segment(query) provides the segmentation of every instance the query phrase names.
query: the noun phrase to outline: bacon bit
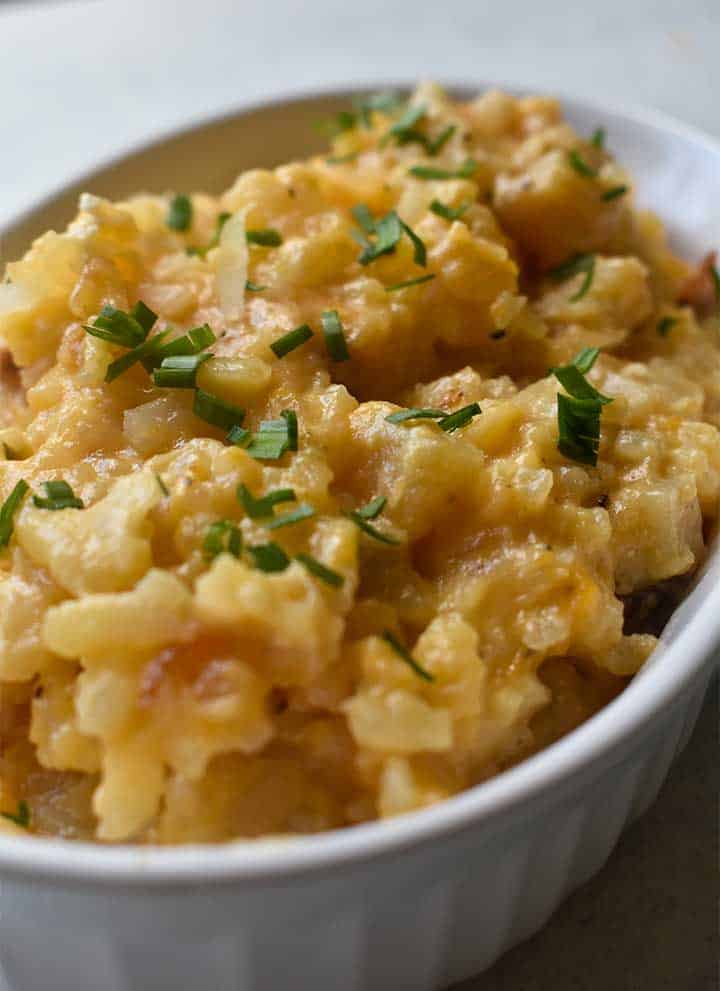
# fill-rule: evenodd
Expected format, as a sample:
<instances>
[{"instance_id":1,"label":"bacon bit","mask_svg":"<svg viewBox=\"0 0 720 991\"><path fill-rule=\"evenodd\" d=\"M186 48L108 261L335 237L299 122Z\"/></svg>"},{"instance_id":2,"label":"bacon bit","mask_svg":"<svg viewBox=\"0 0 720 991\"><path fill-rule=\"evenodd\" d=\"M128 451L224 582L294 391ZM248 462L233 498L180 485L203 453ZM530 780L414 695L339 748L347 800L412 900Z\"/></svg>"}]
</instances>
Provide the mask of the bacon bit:
<instances>
[{"instance_id":1,"label":"bacon bit","mask_svg":"<svg viewBox=\"0 0 720 991\"><path fill-rule=\"evenodd\" d=\"M712 270L716 266L717 252L713 251L707 254L696 268L695 272L689 276L681 288L678 297L678 302L690 304L700 315L708 315L717 304L716 289Z\"/></svg>"}]
</instances>

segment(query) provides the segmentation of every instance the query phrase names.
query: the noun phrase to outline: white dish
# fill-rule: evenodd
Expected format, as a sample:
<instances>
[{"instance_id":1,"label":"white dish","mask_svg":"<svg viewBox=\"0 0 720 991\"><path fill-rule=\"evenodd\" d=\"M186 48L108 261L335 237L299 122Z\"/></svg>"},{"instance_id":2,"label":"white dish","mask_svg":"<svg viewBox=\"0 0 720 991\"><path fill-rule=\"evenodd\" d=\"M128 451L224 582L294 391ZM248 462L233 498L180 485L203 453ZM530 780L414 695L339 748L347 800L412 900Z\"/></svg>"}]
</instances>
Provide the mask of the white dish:
<instances>
[{"instance_id":1,"label":"white dish","mask_svg":"<svg viewBox=\"0 0 720 991\"><path fill-rule=\"evenodd\" d=\"M653 801L673 759L688 738L715 665L720 635L720 553L715 549L693 591L673 617L655 654L625 692L588 723L545 751L492 780L426 811L388 821L302 839L160 849L94 846L35 839L0 839L0 961L14 991L51 987L66 991L124 991L213 988L242 991L435 989L484 969L501 953L542 926L562 899L603 865L624 826ZM85 189L115 197L141 189L221 187L243 168L276 163L314 149L311 121L346 104L349 94L337 93L275 103L191 128L102 166L54 194L2 232L3 258L19 256L33 235L70 219L78 192ZM641 202L662 212L680 252L696 257L717 244L720 228L720 144L656 114L619 112L566 100L569 121L587 134L600 124L607 129L611 147L636 178ZM461 97L484 86L450 87Z\"/></svg>"}]
</instances>

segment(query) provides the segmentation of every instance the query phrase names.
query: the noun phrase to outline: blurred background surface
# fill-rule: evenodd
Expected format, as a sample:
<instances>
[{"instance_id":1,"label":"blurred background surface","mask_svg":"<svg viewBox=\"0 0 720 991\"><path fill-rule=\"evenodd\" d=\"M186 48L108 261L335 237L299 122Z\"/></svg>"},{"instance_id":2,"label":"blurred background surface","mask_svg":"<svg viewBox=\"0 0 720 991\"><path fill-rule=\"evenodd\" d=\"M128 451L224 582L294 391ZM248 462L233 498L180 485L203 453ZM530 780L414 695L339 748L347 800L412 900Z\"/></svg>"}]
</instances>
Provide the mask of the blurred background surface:
<instances>
[{"instance_id":1,"label":"blurred background surface","mask_svg":"<svg viewBox=\"0 0 720 991\"><path fill-rule=\"evenodd\" d=\"M419 78L504 83L624 106L636 104L655 107L720 137L720 0L607 0L603 3L548 0L443 0L367 0L352 4L323 0L240 0L93 2L0 2L0 91L3 101L0 171L0 224L93 165L174 127L273 96L305 90ZM716 688L707 703L696 733L654 809L626 835L604 872L569 901L544 931L501 961L489 974L463 985L462 991L708 991L717 990L718 704Z\"/></svg>"}]
</instances>

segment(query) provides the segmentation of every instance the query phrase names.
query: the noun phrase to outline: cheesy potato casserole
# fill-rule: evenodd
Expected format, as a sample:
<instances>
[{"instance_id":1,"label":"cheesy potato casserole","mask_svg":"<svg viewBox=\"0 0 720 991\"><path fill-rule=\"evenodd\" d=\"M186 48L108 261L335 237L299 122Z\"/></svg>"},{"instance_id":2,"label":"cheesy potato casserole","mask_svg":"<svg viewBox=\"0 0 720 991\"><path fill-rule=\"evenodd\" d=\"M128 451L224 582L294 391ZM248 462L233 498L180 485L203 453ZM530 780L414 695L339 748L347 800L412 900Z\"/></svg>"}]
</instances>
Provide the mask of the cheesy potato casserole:
<instances>
[{"instance_id":1,"label":"cheesy potato casserole","mask_svg":"<svg viewBox=\"0 0 720 991\"><path fill-rule=\"evenodd\" d=\"M104 841L170 844L321 831L420 809L492 776L572 730L615 697L655 649L653 607L671 602L701 560L716 516L720 486L720 284L712 255L696 269L670 253L660 221L633 206L632 180L612 155L612 133L575 134L554 99L489 93L460 104L429 83L404 100L389 92L359 99L330 123L332 152L274 169L247 171L220 197L179 191L113 203L86 193L67 231L47 233L7 269L0 291L0 820L2 831Z\"/></svg>"}]
</instances>

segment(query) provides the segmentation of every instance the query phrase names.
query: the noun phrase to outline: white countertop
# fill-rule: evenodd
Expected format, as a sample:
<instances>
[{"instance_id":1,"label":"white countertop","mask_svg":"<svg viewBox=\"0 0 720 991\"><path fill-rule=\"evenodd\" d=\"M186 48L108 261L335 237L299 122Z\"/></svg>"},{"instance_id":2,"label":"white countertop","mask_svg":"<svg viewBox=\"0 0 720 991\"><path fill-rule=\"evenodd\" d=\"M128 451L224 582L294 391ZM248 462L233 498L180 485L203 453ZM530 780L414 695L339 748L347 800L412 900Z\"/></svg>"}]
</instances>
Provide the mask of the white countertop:
<instances>
[{"instance_id":1,"label":"white countertop","mask_svg":"<svg viewBox=\"0 0 720 991\"><path fill-rule=\"evenodd\" d=\"M720 135L718 104L720 25L717 0L575 0L441 0L364 0L354 4L329 0L240 0L91 2L7 3L0 0L0 92L3 98L0 168L0 223L37 197L113 153L203 114L224 111L242 103L294 90L416 77L505 82L619 104L649 104Z\"/></svg>"}]
</instances>

